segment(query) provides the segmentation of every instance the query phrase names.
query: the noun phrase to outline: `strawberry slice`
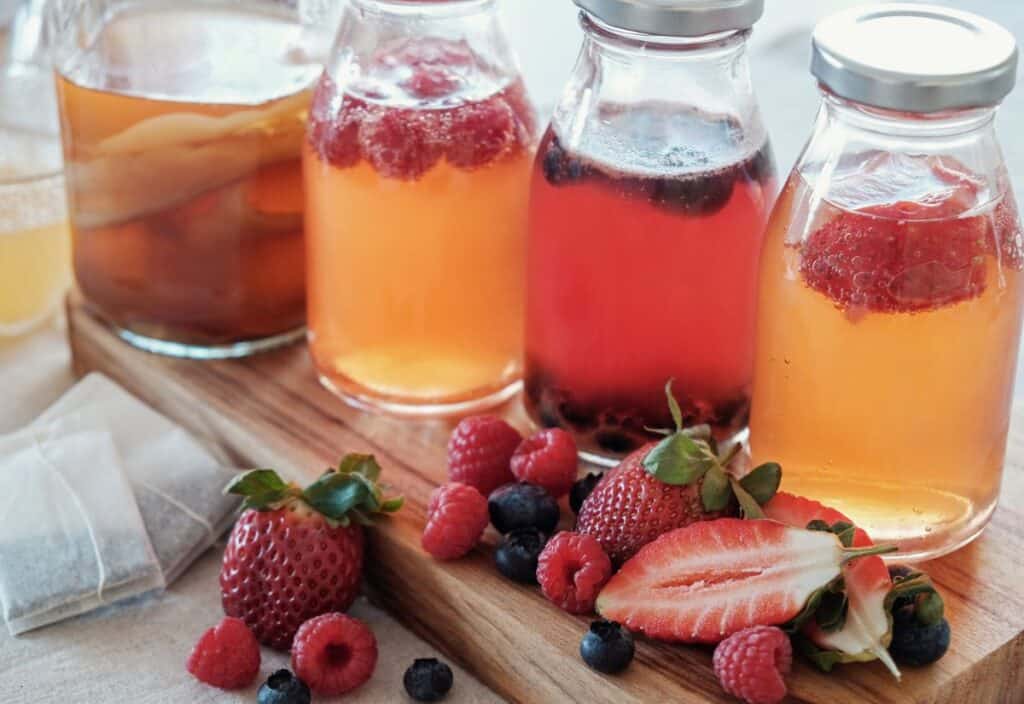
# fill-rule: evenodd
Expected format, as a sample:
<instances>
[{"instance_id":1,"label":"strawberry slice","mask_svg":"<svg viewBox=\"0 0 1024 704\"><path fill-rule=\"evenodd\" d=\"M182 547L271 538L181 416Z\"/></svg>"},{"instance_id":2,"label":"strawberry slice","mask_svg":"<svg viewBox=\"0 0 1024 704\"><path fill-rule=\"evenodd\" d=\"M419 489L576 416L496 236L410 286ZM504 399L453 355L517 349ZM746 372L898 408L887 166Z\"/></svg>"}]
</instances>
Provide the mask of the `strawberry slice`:
<instances>
[{"instance_id":1,"label":"strawberry slice","mask_svg":"<svg viewBox=\"0 0 1024 704\"><path fill-rule=\"evenodd\" d=\"M861 662L880 659L898 680L901 676L887 649L892 636L890 615L886 605L886 599L893 586L887 567L880 556L867 556L849 563L842 568L848 606L846 618L841 628L828 632L811 619L802 630L813 644L822 650L835 652L837 662ZM779 491L762 509L767 518L795 527L804 527L814 521L823 521L828 524L844 523L853 524L845 515L816 501ZM868 547L874 545L867 533L857 527L851 544L856 547Z\"/></svg>"},{"instance_id":2,"label":"strawberry slice","mask_svg":"<svg viewBox=\"0 0 1024 704\"><path fill-rule=\"evenodd\" d=\"M814 594L839 576L843 564L861 555L882 553L889 548L846 549L833 533L789 527L775 521L726 518L698 523L667 533L642 548L610 581L598 598L597 609L602 616L657 640L713 643L753 625L781 625L799 615Z\"/></svg>"}]
</instances>

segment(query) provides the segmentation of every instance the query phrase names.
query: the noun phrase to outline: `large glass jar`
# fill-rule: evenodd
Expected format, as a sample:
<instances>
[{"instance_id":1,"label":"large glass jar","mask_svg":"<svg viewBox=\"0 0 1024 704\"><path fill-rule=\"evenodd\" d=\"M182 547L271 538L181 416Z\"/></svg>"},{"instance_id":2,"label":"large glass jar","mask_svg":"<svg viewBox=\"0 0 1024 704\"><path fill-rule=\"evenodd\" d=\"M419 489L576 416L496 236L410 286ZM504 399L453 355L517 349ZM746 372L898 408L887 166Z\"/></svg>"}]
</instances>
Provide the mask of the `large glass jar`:
<instances>
[{"instance_id":1,"label":"large glass jar","mask_svg":"<svg viewBox=\"0 0 1024 704\"><path fill-rule=\"evenodd\" d=\"M75 278L86 301L129 342L154 352L200 358L239 356L300 338L305 316L303 196L300 154L311 93L323 63L307 49L316 44L305 30L318 24L318 17L301 15L294 0L52 0L51 5L73 250Z\"/></svg>"},{"instance_id":2,"label":"large glass jar","mask_svg":"<svg viewBox=\"0 0 1024 704\"><path fill-rule=\"evenodd\" d=\"M783 489L818 499L843 511L879 541L898 543L900 560L931 557L955 549L979 534L995 508L1003 466L1021 324L1024 255L1017 210L994 129L996 106L1013 86L1016 58L1014 38L999 26L967 13L917 4L880 6L841 13L823 22L815 32L813 70L823 89L823 103L813 133L782 194L769 225L762 262L751 441L755 463L769 459L783 464Z\"/></svg>"},{"instance_id":3,"label":"large glass jar","mask_svg":"<svg viewBox=\"0 0 1024 704\"><path fill-rule=\"evenodd\" d=\"M342 18L333 54L314 98L305 153L309 287L310 346L322 383L352 403L406 415L462 413L509 398L516 391L521 372L526 214L530 171L535 143L535 120L514 57L500 25L496 0L351 0Z\"/></svg>"},{"instance_id":4,"label":"large glass jar","mask_svg":"<svg viewBox=\"0 0 1024 704\"><path fill-rule=\"evenodd\" d=\"M543 426L560 426L574 433L585 458L608 464L654 437L647 429L672 426L663 388L671 378L687 424L709 424L721 439L746 428L752 375L756 277L764 223L777 190L771 151L751 84L746 41L764 6L759 0L668 4L654 0L578 0L585 40L578 62L538 153L531 194L528 269L526 404L534 420Z\"/></svg>"}]
</instances>

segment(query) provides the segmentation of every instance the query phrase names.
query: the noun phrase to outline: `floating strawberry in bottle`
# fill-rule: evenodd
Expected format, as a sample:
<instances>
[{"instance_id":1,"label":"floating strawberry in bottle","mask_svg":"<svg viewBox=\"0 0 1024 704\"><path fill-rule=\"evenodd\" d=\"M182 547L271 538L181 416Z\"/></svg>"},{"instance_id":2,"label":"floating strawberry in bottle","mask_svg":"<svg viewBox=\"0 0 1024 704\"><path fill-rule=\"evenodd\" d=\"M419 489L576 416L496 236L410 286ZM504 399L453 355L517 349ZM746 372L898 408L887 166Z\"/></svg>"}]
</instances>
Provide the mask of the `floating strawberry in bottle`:
<instances>
[{"instance_id":1,"label":"floating strawberry in bottle","mask_svg":"<svg viewBox=\"0 0 1024 704\"><path fill-rule=\"evenodd\" d=\"M261 643L282 651L290 648L295 633L304 622L323 613L346 611L356 597L363 569L364 551L363 526L369 525L374 514L396 512L403 504L402 498L385 499L377 483L381 470L372 455L347 455L340 464L304 490L285 482L273 470L255 470L238 476L225 491L245 497L245 509L231 533L224 556L220 579L223 609L227 615L242 619Z\"/></svg>"}]
</instances>

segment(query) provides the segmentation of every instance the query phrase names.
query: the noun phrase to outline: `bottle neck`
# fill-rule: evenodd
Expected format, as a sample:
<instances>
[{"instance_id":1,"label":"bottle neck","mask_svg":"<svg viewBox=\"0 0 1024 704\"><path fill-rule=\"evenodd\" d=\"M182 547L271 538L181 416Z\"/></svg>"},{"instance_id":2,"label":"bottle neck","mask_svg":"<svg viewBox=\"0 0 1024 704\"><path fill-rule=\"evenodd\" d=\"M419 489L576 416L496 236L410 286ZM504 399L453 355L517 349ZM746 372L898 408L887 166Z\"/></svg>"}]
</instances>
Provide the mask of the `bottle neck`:
<instances>
[{"instance_id":1,"label":"bottle neck","mask_svg":"<svg viewBox=\"0 0 1024 704\"><path fill-rule=\"evenodd\" d=\"M877 108L842 98L823 90L822 120L843 128L864 133L868 135L874 134L883 139L919 140L926 141L949 139L958 139L993 130L997 106L945 111L934 113L913 113Z\"/></svg>"},{"instance_id":2,"label":"bottle neck","mask_svg":"<svg viewBox=\"0 0 1024 704\"><path fill-rule=\"evenodd\" d=\"M631 54L642 53L653 58L662 60L717 61L732 54L743 54L750 30L733 30L691 37L682 37L646 34L615 27L606 23L583 10L578 17L587 43L611 54Z\"/></svg>"},{"instance_id":3,"label":"bottle neck","mask_svg":"<svg viewBox=\"0 0 1024 704\"><path fill-rule=\"evenodd\" d=\"M473 15L495 12L497 0L349 0L350 5L357 11L371 15L388 16L396 18L438 20L463 18Z\"/></svg>"}]
</instances>

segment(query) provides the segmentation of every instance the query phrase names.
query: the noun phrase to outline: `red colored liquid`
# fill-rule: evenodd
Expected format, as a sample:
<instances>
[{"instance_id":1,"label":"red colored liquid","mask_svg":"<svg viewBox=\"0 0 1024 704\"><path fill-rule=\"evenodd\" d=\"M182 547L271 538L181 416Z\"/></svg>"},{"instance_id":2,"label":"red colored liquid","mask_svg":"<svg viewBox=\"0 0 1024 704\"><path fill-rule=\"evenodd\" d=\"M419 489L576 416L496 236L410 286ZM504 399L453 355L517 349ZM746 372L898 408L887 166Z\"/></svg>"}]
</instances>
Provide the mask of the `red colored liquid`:
<instances>
[{"instance_id":1,"label":"red colored liquid","mask_svg":"<svg viewBox=\"0 0 1024 704\"><path fill-rule=\"evenodd\" d=\"M543 425L565 427L576 434L581 450L603 456L624 454L650 438L644 427L671 427L663 388L670 377L688 424L709 423L721 437L732 434L746 426L753 362L756 279L765 218L776 191L768 144L749 158L721 168L666 177L622 173L567 153L551 130L542 144L533 181L528 268L526 403L533 417Z\"/></svg>"}]
</instances>

